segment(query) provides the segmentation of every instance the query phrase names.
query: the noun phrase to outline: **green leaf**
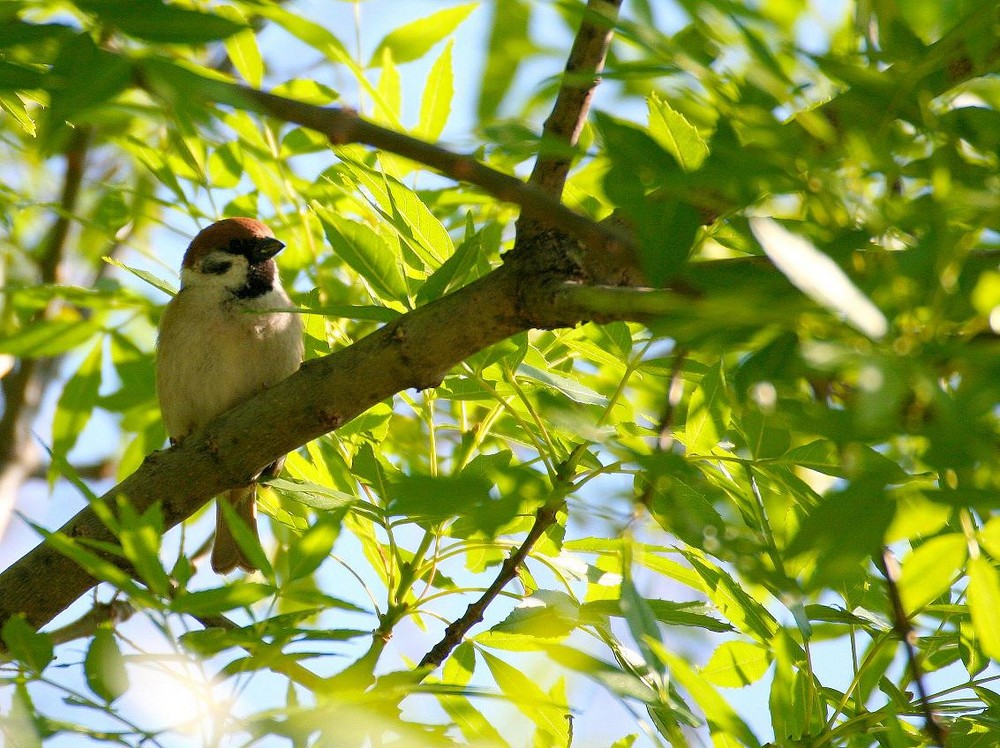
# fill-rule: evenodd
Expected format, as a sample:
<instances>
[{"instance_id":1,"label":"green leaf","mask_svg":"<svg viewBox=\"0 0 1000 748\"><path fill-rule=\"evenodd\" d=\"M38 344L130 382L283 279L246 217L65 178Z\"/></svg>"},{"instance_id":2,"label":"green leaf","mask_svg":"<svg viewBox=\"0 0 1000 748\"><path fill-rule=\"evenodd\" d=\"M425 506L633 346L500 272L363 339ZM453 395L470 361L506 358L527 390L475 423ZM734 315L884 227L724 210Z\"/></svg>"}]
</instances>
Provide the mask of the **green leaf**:
<instances>
[{"instance_id":1,"label":"green leaf","mask_svg":"<svg viewBox=\"0 0 1000 748\"><path fill-rule=\"evenodd\" d=\"M549 696L538 686L534 680L508 663L484 651L479 651L482 656L501 691L506 695L517 708L541 730L548 733L552 739L545 744L554 745L565 745L568 741L568 722L564 709L559 705L553 704Z\"/></svg>"},{"instance_id":2,"label":"green leaf","mask_svg":"<svg viewBox=\"0 0 1000 748\"><path fill-rule=\"evenodd\" d=\"M914 615L929 603L949 590L963 568L968 555L968 541L962 533L949 533L929 540L914 548L902 561L902 572L899 582L899 590L904 609L910 617Z\"/></svg>"},{"instance_id":3,"label":"green leaf","mask_svg":"<svg viewBox=\"0 0 1000 748\"><path fill-rule=\"evenodd\" d=\"M713 632L732 632L733 628L728 624L708 615L706 604L699 602L679 602L646 598L646 602L656 619L661 623L669 625L698 627ZM582 622L594 624L606 616L623 616L619 600L595 600L581 605L580 618Z\"/></svg>"},{"instance_id":4,"label":"green leaf","mask_svg":"<svg viewBox=\"0 0 1000 748\"><path fill-rule=\"evenodd\" d=\"M76 442L79 436L89 421L97 401L101 382L103 355L103 340L98 340L75 373L64 385L58 401L53 419L52 432L53 443L52 450L54 454L64 458Z\"/></svg>"},{"instance_id":5,"label":"green leaf","mask_svg":"<svg viewBox=\"0 0 1000 748\"><path fill-rule=\"evenodd\" d=\"M684 441L690 452L709 455L724 437L728 429L731 415L731 407L728 399L722 360L707 370L689 400L688 411L684 429Z\"/></svg>"},{"instance_id":6,"label":"green leaf","mask_svg":"<svg viewBox=\"0 0 1000 748\"><path fill-rule=\"evenodd\" d=\"M454 251L451 237L440 221L412 189L387 173L373 169L341 149L341 157L351 177L359 182L374 198L374 208L396 232L406 249L410 249L420 262L415 264L405 251L402 259L419 271L436 268Z\"/></svg>"},{"instance_id":7,"label":"green leaf","mask_svg":"<svg viewBox=\"0 0 1000 748\"><path fill-rule=\"evenodd\" d=\"M450 114L454 88L452 61L453 42L449 41L433 65L426 81L421 102L419 122L416 132L416 136L429 141L436 141L440 136Z\"/></svg>"},{"instance_id":8,"label":"green leaf","mask_svg":"<svg viewBox=\"0 0 1000 748\"><path fill-rule=\"evenodd\" d=\"M550 658L560 665L580 673L595 681L618 697L634 699L652 705L658 704L659 698L655 691L645 682L634 674L623 670L617 666L574 648L560 644L541 643L543 648Z\"/></svg>"},{"instance_id":9,"label":"green leaf","mask_svg":"<svg viewBox=\"0 0 1000 748\"><path fill-rule=\"evenodd\" d=\"M489 224L482 230L473 234L464 240L450 257L428 277L417 292L417 304L427 303L443 296L477 277L488 269L487 257L492 249L499 246L499 233L497 224Z\"/></svg>"},{"instance_id":10,"label":"green leaf","mask_svg":"<svg viewBox=\"0 0 1000 748\"><path fill-rule=\"evenodd\" d=\"M82 34L66 39L45 81L45 87L50 91L49 121L57 126L74 119L80 112L105 103L119 94L129 85L132 75L132 66L128 59L120 55L98 48L88 34Z\"/></svg>"},{"instance_id":11,"label":"green leaf","mask_svg":"<svg viewBox=\"0 0 1000 748\"><path fill-rule=\"evenodd\" d=\"M482 76L477 107L478 121L483 122L495 119L500 105L508 91L523 60L539 50L530 40L529 27L532 4L523 0L505 0L502 4L494 3L485 65Z\"/></svg>"},{"instance_id":12,"label":"green leaf","mask_svg":"<svg viewBox=\"0 0 1000 748\"><path fill-rule=\"evenodd\" d=\"M552 388L562 393L572 401L583 404L605 406L609 403L607 398L586 386L577 379L573 379L555 374L548 370L544 370L522 363L517 368L517 375Z\"/></svg>"},{"instance_id":13,"label":"green leaf","mask_svg":"<svg viewBox=\"0 0 1000 748\"><path fill-rule=\"evenodd\" d=\"M156 502L140 515L126 498L120 496L118 504L118 516L120 523L119 537L125 557L130 561L144 583L156 594L165 596L170 592L171 582L159 556L161 539L164 533L162 507Z\"/></svg>"},{"instance_id":14,"label":"green leaf","mask_svg":"<svg viewBox=\"0 0 1000 748\"><path fill-rule=\"evenodd\" d=\"M493 485L491 481L480 476L470 474L454 476L425 476L415 475L403 476L392 482L389 489L391 498L387 510L393 516L405 516L422 524L433 524L452 517L468 514L479 522L487 519L483 512L491 504L500 504L503 499L492 499L489 494ZM511 505L508 518L514 515L517 505Z\"/></svg>"},{"instance_id":15,"label":"green leaf","mask_svg":"<svg viewBox=\"0 0 1000 748\"><path fill-rule=\"evenodd\" d=\"M725 523L715 506L729 500L725 490L712 482L698 465L693 464L680 455L661 451L640 459L639 464L647 471L647 479L652 487L652 499L648 507L654 519L666 531L673 533L693 547L702 548L709 537L718 537L725 529Z\"/></svg>"},{"instance_id":16,"label":"green leaf","mask_svg":"<svg viewBox=\"0 0 1000 748\"><path fill-rule=\"evenodd\" d=\"M575 599L562 592L539 590L527 598L502 621L491 628L493 632L518 634L551 639L564 637L570 634L579 623L580 605Z\"/></svg>"},{"instance_id":17,"label":"green leaf","mask_svg":"<svg viewBox=\"0 0 1000 748\"><path fill-rule=\"evenodd\" d=\"M59 355L73 350L93 337L100 327L96 319L91 318L82 320L43 320L30 325L0 340L0 353L5 353L20 357L34 358Z\"/></svg>"},{"instance_id":18,"label":"green leaf","mask_svg":"<svg viewBox=\"0 0 1000 748\"><path fill-rule=\"evenodd\" d=\"M368 226L341 216L336 213L313 205L323 225L328 241L335 252L370 285L377 297L384 301L407 301L407 289L397 255L386 241Z\"/></svg>"},{"instance_id":19,"label":"green leaf","mask_svg":"<svg viewBox=\"0 0 1000 748\"><path fill-rule=\"evenodd\" d=\"M502 737L500 733L480 711L476 709L468 698L447 694L437 694L438 702L447 714L451 721L458 729L469 745L504 747L509 745Z\"/></svg>"},{"instance_id":20,"label":"green leaf","mask_svg":"<svg viewBox=\"0 0 1000 748\"><path fill-rule=\"evenodd\" d=\"M820 439L792 449L782 455L778 462L806 468L834 477L847 478L864 477L869 480L877 476L886 483L901 483L909 477L894 460L890 459L863 443L852 443L848 445L839 445L833 441Z\"/></svg>"},{"instance_id":21,"label":"green leaf","mask_svg":"<svg viewBox=\"0 0 1000 748\"><path fill-rule=\"evenodd\" d=\"M177 294L177 289L173 285L146 271L128 266L113 258L105 256L101 259L108 264L126 271L137 277L171 297Z\"/></svg>"},{"instance_id":22,"label":"green leaf","mask_svg":"<svg viewBox=\"0 0 1000 748\"><path fill-rule=\"evenodd\" d=\"M6 648L15 659L22 663L35 674L40 674L54 658L53 647L50 635L39 632L29 625L22 614L11 615L4 623L0 635Z\"/></svg>"},{"instance_id":23,"label":"green leaf","mask_svg":"<svg viewBox=\"0 0 1000 748\"><path fill-rule=\"evenodd\" d=\"M715 745L746 746L750 748L760 748L760 742L747 725L717 691L682 658L672 653L660 641L650 641L649 644L659 659L667 665L672 678L688 692L702 709Z\"/></svg>"},{"instance_id":24,"label":"green leaf","mask_svg":"<svg viewBox=\"0 0 1000 748\"><path fill-rule=\"evenodd\" d=\"M44 80L43 73L37 69L0 59L0 90L21 90L42 88Z\"/></svg>"},{"instance_id":25,"label":"green leaf","mask_svg":"<svg viewBox=\"0 0 1000 748\"><path fill-rule=\"evenodd\" d=\"M223 587L193 592L182 592L171 602L171 611L179 613L185 613L196 616L218 615L238 607L246 607L274 593L274 589L269 585L258 583L250 583L241 580Z\"/></svg>"},{"instance_id":26,"label":"green leaf","mask_svg":"<svg viewBox=\"0 0 1000 748\"><path fill-rule=\"evenodd\" d=\"M715 685L732 688L741 688L757 682L766 672L771 662L771 655L769 650L757 644L736 640L722 643L714 652L708 662L701 670L701 675Z\"/></svg>"},{"instance_id":27,"label":"green leaf","mask_svg":"<svg viewBox=\"0 0 1000 748\"><path fill-rule=\"evenodd\" d=\"M743 589L734 577L710 561L704 554L689 548L682 553L702 580L703 590L722 615L732 622L738 631L749 635L766 646L780 626L768 610Z\"/></svg>"},{"instance_id":28,"label":"green leaf","mask_svg":"<svg viewBox=\"0 0 1000 748\"><path fill-rule=\"evenodd\" d=\"M329 557L340 530L340 523L338 519L329 515L325 515L304 533L290 544L288 553L289 579L294 580L303 578L311 574Z\"/></svg>"},{"instance_id":29,"label":"green leaf","mask_svg":"<svg viewBox=\"0 0 1000 748\"><path fill-rule=\"evenodd\" d=\"M612 165L603 179L606 195L625 211L637 231L641 267L648 283L654 286L662 286L672 277L678 274L689 257L702 222L701 213L692 204L659 197L652 199L650 193L684 176L683 172L670 154L646 132L632 124L623 122L600 112L595 112L595 120L606 147L606 154Z\"/></svg>"},{"instance_id":30,"label":"green leaf","mask_svg":"<svg viewBox=\"0 0 1000 748\"><path fill-rule=\"evenodd\" d=\"M815 570L810 582L815 586L857 579L863 572L869 558L880 546L896 509L882 488L863 482L851 484L845 491L828 493L818 504L809 511L787 549L788 555L792 557L804 554L816 554Z\"/></svg>"},{"instance_id":31,"label":"green leaf","mask_svg":"<svg viewBox=\"0 0 1000 748\"><path fill-rule=\"evenodd\" d=\"M376 112L382 115L383 120L391 122L398 121L402 111L402 85L398 67L393 63L391 50L387 48L383 50L380 75L377 89L381 97Z\"/></svg>"},{"instance_id":32,"label":"green leaf","mask_svg":"<svg viewBox=\"0 0 1000 748\"><path fill-rule=\"evenodd\" d=\"M995 661L1000 661L1000 576L993 564L983 557L978 557L970 560L968 567L969 582L967 591L969 608L978 641L984 653Z\"/></svg>"},{"instance_id":33,"label":"green leaf","mask_svg":"<svg viewBox=\"0 0 1000 748\"><path fill-rule=\"evenodd\" d=\"M216 15L165 3L160 0L76 0L75 4L83 10L94 13L102 23L135 38L155 43L203 44L228 37L244 29L246 25Z\"/></svg>"},{"instance_id":34,"label":"green leaf","mask_svg":"<svg viewBox=\"0 0 1000 748\"><path fill-rule=\"evenodd\" d=\"M647 99L650 134L666 151L670 153L685 171L693 171L698 169L708 155L708 146L695 127L691 125L683 115L675 110L653 92Z\"/></svg>"},{"instance_id":35,"label":"green leaf","mask_svg":"<svg viewBox=\"0 0 1000 748\"><path fill-rule=\"evenodd\" d=\"M392 50L392 59L398 63L406 63L423 57L433 46L452 33L468 16L477 7L479 3L468 4L447 8L395 29L383 38L376 47L368 66L377 67L381 64L383 48Z\"/></svg>"},{"instance_id":36,"label":"green leaf","mask_svg":"<svg viewBox=\"0 0 1000 748\"><path fill-rule=\"evenodd\" d=\"M335 62L351 61L353 57L341 41L325 27L285 8L278 4L267 2L260 2L253 5L253 13L274 21L285 29L291 34L323 54L329 59Z\"/></svg>"},{"instance_id":37,"label":"green leaf","mask_svg":"<svg viewBox=\"0 0 1000 748\"><path fill-rule=\"evenodd\" d=\"M106 702L111 703L128 691L129 682L124 659L112 630L104 625L98 627L88 648L84 663L84 672L87 684L91 691Z\"/></svg>"},{"instance_id":38,"label":"green leaf","mask_svg":"<svg viewBox=\"0 0 1000 748\"><path fill-rule=\"evenodd\" d=\"M18 679L15 684L9 710L4 716L2 723L4 737L15 736L17 741L11 748L43 748L42 736L47 726L45 718L40 715L39 711L32 701L26 682L22 679Z\"/></svg>"},{"instance_id":39,"label":"green leaf","mask_svg":"<svg viewBox=\"0 0 1000 748\"><path fill-rule=\"evenodd\" d=\"M32 527L45 538L45 543L80 566L89 574L99 580L108 582L131 597L137 604L156 609L160 604L156 598L140 586L121 568L84 545L81 539L71 538L60 532L52 532L32 523ZM97 510L98 502L91 502L91 509ZM104 547L107 552L116 549Z\"/></svg>"},{"instance_id":40,"label":"green leaf","mask_svg":"<svg viewBox=\"0 0 1000 748\"><path fill-rule=\"evenodd\" d=\"M643 596L639 594L631 579L631 575L627 573L623 577L620 589L620 602L621 610L633 639L636 643L647 664L661 674L665 671L665 665L649 646L649 641L660 642L661 638L657 620L650 607ZM627 571L630 565L627 558L623 563L623 568Z\"/></svg>"},{"instance_id":41,"label":"green leaf","mask_svg":"<svg viewBox=\"0 0 1000 748\"><path fill-rule=\"evenodd\" d=\"M0 109L11 115L25 133L34 138L37 132L35 121L28 112L22 99L15 93L0 91Z\"/></svg>"},{"instance_id":42,"label":"green leaf","mask_svg":"<svg viewBox=\"0 0 1000 748\"><path fill-rule=\"evenodd\" d=\"M250 28L245 28L226 38L225 47L230 60L235 68L249 85L255 88L260 88L263 80L264 66L254 30ZM247 26L246 20L235 6L219 6L219 12L241 26Z\"/></svg>"}]
</instances>

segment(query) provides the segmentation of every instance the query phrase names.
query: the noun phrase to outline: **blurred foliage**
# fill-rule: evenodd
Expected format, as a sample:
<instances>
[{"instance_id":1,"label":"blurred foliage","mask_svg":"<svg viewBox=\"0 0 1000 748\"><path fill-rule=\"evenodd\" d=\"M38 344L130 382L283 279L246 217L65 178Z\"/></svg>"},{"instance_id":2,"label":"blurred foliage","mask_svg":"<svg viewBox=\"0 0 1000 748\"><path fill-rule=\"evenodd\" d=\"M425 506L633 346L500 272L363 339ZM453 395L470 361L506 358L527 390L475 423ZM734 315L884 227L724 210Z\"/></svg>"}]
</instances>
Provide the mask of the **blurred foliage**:
<instances>
[{"instance_id":1,"label":"blurred foliage","mask_svg":"<svg viewBox=\"0 0 1000 748\"><path fill-rule=\"evenodd\" d=\"M597 104L564 196L570 206L598 219L619 208L635 226L647 277L697 290L690 303L645 325L619 322L520 335L464 361L433 392L404 393L295 453L261 500L270 528L264 573L228 582L198 571L203 522L162 538L158 515L120 511L120 549L142 576L131 581L81 543L50 537L139 614L60 647L15 617L0 632L12 658L0 671L3 731L12 746L68 735L124 744L245 744L280 736L292 744L578 744L723 745L927 745L913 674L902 659L885 582L872 560L885 544L901 563L900 589L934 708L957 746L985 745L1000 728L997 661L1000 657L1000 467L997 463L1000 300L1000 84L995 1L808 3L803 0L626 0ZM425 17L392 29L360 63L350 30L301 16L295 3L134 0L11 0L0 8L0 130L5 156L0 178L0 373L24 361L59 357L48 477L81 486L73 456L96 411L109 416L119 434L109 455L121 477L165 441L153 393L153 337L160 310L177 277L162 251L220 215L260 215L287 244L280 269L307 314L307 356L316 357L489 272L508 246L513 211L472 189L423 174L414 163L354 146L332 148L316 134L241 111L238 101L207 102L193 81L240 80L315 104L346 100L380 123L427 138L475 139L478 156L497 169L521 173L533 158L582 3L427 4ZM566 501L512 586L437 673L425 679L411 668L485 587L552 497ZM473 61L459 44L475 16L487 17L484 57ZM588 716L589 680L619 705L611 717ZM180 700L166 722L141 705L142 691ZM466 67L483 71L475 103L454 100ZM730 689L752 686L759 710L732 707ZM359 4L361 29L390 3ZM456 133L448 119L474 111L475 125Z\"/></svg>"}]
</instances>

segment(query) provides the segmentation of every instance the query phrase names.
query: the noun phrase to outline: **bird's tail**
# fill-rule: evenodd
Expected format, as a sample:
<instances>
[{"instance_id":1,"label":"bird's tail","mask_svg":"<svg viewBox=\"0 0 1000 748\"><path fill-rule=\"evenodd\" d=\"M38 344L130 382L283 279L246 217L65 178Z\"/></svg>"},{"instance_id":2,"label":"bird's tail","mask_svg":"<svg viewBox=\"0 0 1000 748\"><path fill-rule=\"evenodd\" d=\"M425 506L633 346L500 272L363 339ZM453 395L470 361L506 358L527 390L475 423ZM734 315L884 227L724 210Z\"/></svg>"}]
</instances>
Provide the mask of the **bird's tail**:
<instances>
[{"instance_id":1,"label":"bird's tail","mask_svg":"<svg viewBox=\"0 0 1000 748\"><path fill-rule=\"evenodd\" d=\"M260 544L256 518L256 483L249 486L228 491L225 496L219 496L216 500L216 527L215 538L211 556L211 564L214 571L220 574L226 574L238 567L248 572L257 570L257 565L248 558L235 540L222 508L222 501L228 501L235 510L236 516L251 532L255 541Z\"/></svg>"}]
</instances>

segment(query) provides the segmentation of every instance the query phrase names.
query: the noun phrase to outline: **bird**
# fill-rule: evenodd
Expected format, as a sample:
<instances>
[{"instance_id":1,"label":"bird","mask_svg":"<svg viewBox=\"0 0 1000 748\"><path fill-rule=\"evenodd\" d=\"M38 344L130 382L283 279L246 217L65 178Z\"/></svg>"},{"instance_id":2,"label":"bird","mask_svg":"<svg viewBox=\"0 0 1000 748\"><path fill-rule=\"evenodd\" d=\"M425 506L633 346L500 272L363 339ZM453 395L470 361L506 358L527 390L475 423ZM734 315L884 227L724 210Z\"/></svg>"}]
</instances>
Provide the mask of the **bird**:
<instances>
[{"instance_id":1,"label":"bird","mask_svg":"<svg viewBox=\"0 0 1000 748\"><path fill-rule=\"evenodd\" d=\"M274 256L285 246L264 223L252 218L236 217L219 220L200 231L189 244L181 264L181 289L167 304L159 325L156 364L156 389L164 425L172 446L179 443L219 415L296 372L303 359L302 323L299 315L281 310L293 306L279 279ZM222 501L228 500L259 543L256 516L256 481L279 475L284 462L284 456L265 468L248 486L236 488L216 498L216 531L211 557L212 569L224 575L239 567L248 573L258 569L236 542L223 513Z\"/></svg>"}]
</instances>

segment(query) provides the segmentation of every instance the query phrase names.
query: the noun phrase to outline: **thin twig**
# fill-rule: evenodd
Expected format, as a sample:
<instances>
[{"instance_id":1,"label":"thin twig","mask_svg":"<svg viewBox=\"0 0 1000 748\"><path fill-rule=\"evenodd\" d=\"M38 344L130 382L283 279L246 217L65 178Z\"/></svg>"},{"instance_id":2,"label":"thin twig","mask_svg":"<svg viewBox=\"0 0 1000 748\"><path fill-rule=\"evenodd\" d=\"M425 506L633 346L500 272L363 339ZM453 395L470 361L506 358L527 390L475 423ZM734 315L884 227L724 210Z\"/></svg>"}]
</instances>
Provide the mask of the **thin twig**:
<instances>
[{"instance_id":1,"label":"thin twig","mask_svg":"<svg viewBox=\"0 0 1000 748\"><path fill-rule=\"evenodd\" d=\"M947 746L947 732L938 719L932 707L924 681L924 676L915 647L917 636L905 611L898 588L899 572L898 563L888 548L883 548L881 554L875 557L876 566L884 576L893 619L893 627L906 652L912 678L917 690L918 697L925 721L924 731L936 746Z\"/></svg>"},{"instance_id":2,"label":"thin twig","mask_svg":"<svg viewBox=\"0 0 1000 748\"><path fill-rule=\"evenodd\" d=\"M419 667L436 668L445 660L473 626L482 621L485 610L501 593L506 585L516 578L519 570L539 539L554 524L571 488L571 479L576 466L586 449L586 444L577 446L568 458L559 468L552 494L543 506L537 510L534 523L524 541L503 563L495 579L479 599L469 605L463 615L448 626L442 638L421 660Z\"/></svg>"},{"instance_id":3,"label":"thin twig","mask_svg":"<svg viewBox=\"0 0 1000 748\"><path fill-rule=\"evenodd\" d=\"M552 111L545 123L544 132L550 142L561 141L570 148L576 143L602 70L612 34L612 26L622 0L590 0L567 61L566 71ZM635 250L626 234L613 227L582 219L592 226L577 227L578 215L564 207L559 200L571 162L570 157L539 154L527 186L515 179L518 191L529 190L539 196L526 203L491 192L499 198L518 203L522 208L514 252L532 239L535 230L526 230L526 218L532 226L544 225L555 226L567 230L600 255L608 250L618 255ZM538 540L555 522L559 511L564 504L574 466L586 448L580 444L558 471L552 497L537 511L535 520L524 542L504 562L495 580L479 599L472 603L461 617L448 626L442 638L421 660L420 666L432 668L440 665L474 625L482 621L485 610L513 579ZM596 227L615 236L614 241L608 241L605 234L593 236L591 227ZM562 221L564 212L572 216L572 221ZM581 83L581 76L589 73L589 78ZM485 189L490 189L481 182L474 182ZM551 205L559 206L554 214Z\"/></svg>"},{"instance_id":4,"label":"thin twig","mask_svg":"<svg viewBox=\"0 0 1000 748\"><path fill-rule=\"evenodd\" d=\"M207 79L192 73L191 89L199 93L205 100L245 108L290 123L298 124L325 135L333 145L360 143L399 155L434 169L455 180L478 186L501 201L520 205L523 214L570 233L586 246L595 250L617 252L634 247L632 238L615 227L600 224L568 208L555 198L511 175L492 169L469 155L458 154L436 145L370 122L348 108L315 106L242 85ZM159 93L156 83L140 70L137 74L137 83L155 95Z\"/></svg>"}]
</instances>

